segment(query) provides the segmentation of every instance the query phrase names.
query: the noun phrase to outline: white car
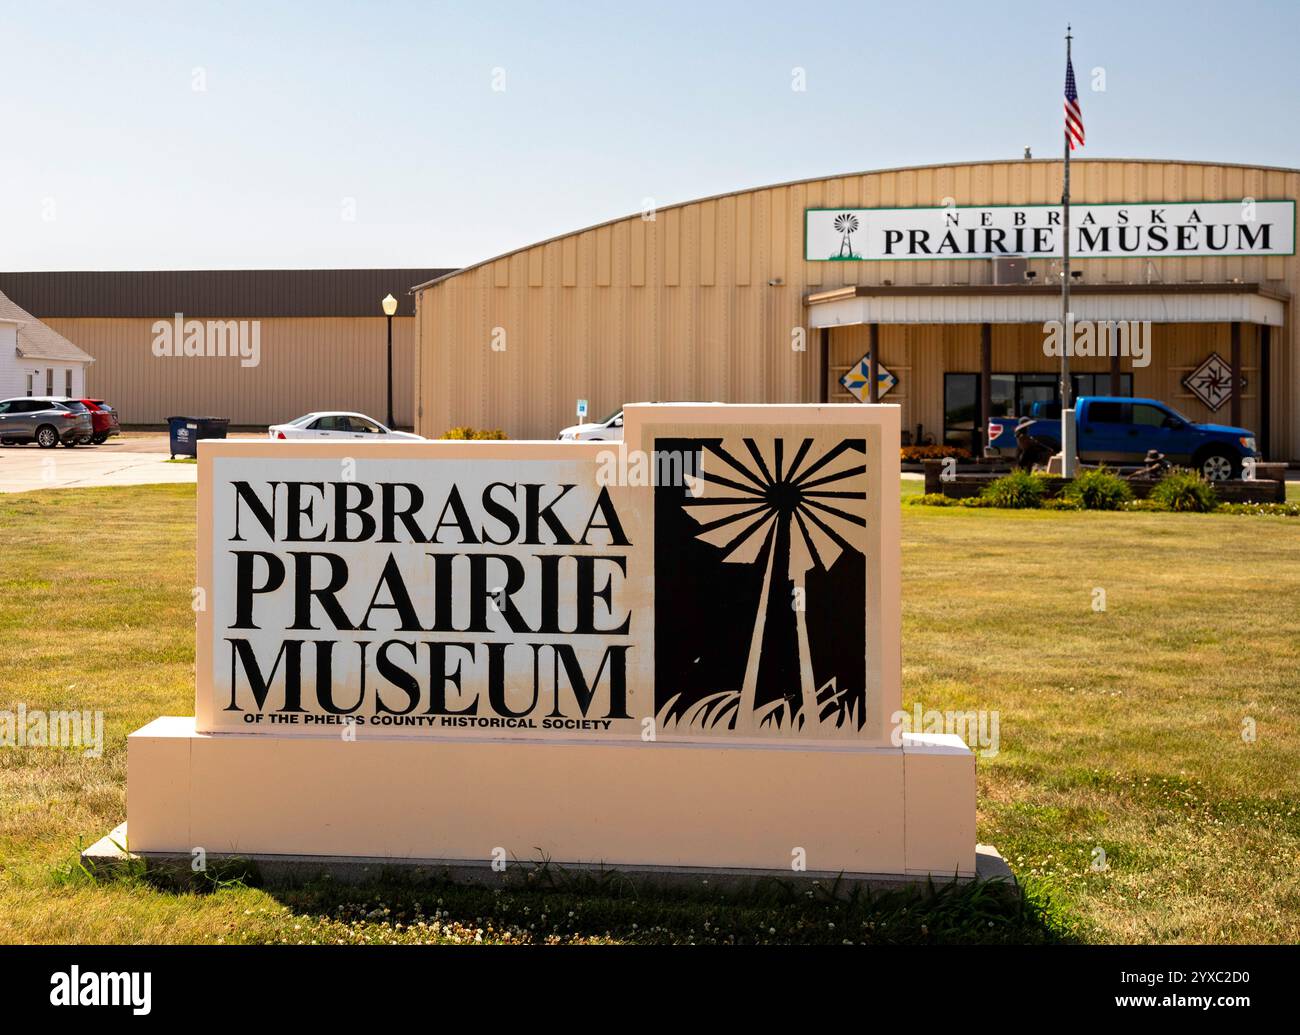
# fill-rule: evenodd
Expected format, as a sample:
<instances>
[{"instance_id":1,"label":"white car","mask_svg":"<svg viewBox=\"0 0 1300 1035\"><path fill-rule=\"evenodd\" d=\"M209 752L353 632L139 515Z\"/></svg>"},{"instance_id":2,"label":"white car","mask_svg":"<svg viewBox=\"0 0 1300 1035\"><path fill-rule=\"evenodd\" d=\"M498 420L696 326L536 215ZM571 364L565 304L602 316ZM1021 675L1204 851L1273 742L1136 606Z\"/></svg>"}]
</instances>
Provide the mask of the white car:
<instances>
[{"instance_id":1,"label":"white car","mask_svg":"<svg viewBox=\"0 0 1300 1035\"><path fill-rule=\"evenodd\" d=\"M600 421L580 424L565 428L559 434L559 441L621 441L623 437L623 412L621 407Z\"/></svg>"},{"instance_id":2,"label":"white car","mask_svg":"<svg viewBox=\"0 0 1300 1035\"><path fill-rule=\"evenodd\" d=\"M423 437L415 434L392 430L367 415L352 412L326 411L310 413L284 424L275 425L268 428L269 437L274 440L337 440L354 439L359 440L424 441Z\"/></svg>"}]
</instances>

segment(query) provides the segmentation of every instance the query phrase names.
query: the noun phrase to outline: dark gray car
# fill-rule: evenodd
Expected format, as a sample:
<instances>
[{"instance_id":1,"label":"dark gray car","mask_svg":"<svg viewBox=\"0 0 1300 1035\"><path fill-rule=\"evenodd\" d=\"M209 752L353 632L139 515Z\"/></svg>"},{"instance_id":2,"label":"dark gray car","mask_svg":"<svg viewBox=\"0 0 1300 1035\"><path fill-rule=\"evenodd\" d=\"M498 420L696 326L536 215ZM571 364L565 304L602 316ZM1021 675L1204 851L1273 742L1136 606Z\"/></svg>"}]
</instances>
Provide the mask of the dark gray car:
<instances>
[{"instance_id":1,"label":"dark gray car","mask_svg":"<svg viewBox=\"0 0 1300 1035\"><path fill-rule=\"evenodd\" d=\"M89 410L78 400L50 397L17 397L0 401L0 443L7 444L35 442L42 448L51 448L61 443L68 448L79 443L89 441L93 434L93 420Z\"/></svg>"}]
</instances>

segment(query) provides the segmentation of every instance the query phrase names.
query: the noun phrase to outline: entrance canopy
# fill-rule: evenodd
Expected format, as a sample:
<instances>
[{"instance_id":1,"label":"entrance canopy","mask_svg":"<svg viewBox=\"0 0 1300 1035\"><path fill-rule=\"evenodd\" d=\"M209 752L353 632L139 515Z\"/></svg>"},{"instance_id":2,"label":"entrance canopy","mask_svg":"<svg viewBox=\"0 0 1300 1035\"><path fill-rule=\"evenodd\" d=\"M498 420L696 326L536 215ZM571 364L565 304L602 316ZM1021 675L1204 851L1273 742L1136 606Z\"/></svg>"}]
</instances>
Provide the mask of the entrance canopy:
<instances>
[{"instance_id":1,"label":"entrance canopy","mask_svg":"<svg viewBox=\"0 0 1300 1035\"><path fill-rule=\"evenodd\" d=\"M810 328L822 328L867 324L969 324L1040 323L1061 318L1060 287L1050 284L958 286L851 286L808 294L805 298ZM1284 326L1286 297L1258 284L1237 283L1183 284L1076 284L1071 286L1071 310L1076 320L1127 320L1166 323L1245 322L1274 327Z\"/></svg>"}]
</instances>

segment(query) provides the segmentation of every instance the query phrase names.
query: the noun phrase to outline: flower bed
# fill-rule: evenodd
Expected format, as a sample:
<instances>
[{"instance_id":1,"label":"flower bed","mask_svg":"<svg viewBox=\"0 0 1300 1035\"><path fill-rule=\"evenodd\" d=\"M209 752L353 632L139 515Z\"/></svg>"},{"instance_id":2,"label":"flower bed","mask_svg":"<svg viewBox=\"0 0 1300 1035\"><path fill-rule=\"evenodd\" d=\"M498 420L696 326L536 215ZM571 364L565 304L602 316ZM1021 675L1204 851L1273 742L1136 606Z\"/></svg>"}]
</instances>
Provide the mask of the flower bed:
<instances>
[{"instance_id":1,"label":"flower bed","mask_svg":"<svg viewBox=\"0 0 1300 1035\"><path fill-rule=\"evenodd\" d=\"M927 475L927 493L907 499L909 505L951 507L1019 509L1145 511L1300 517L1300 503L1270 500L1244 502L1220 501L1221 489L1235 485L1258 486L1258 482L1208 482L1195 472L1175 468L1159 480L1127 480L1103 469L1086 471L1075 480L1018 471L1000 478L981 478L961 484L954 481L941 482L945 491L931 492ZM947 491L958 485L958 492Z\"/></svg>"},{"instance_id":2,"label":"flower bed","mask_svg":"<svg viewBox=\"0 0 1300 1035\"><path fill-rule=\"evenodd\" d=\"M925 494L941 494L959 499L978 495L997 478L994 474L957 472L946 479L943 461L928 461L924 464ZM1286 482L1281 480L1247 479L1236 479L1213 483L1220 502L1242 504L1285 503ZM1071 480L1052 476L1044 476L1043 494L1045 498L1052 498L1068 492ZM1138 500L1146 499L1158 483L1156 479L1125 478L1133 495Z\"/></svg>"}]
</instances>

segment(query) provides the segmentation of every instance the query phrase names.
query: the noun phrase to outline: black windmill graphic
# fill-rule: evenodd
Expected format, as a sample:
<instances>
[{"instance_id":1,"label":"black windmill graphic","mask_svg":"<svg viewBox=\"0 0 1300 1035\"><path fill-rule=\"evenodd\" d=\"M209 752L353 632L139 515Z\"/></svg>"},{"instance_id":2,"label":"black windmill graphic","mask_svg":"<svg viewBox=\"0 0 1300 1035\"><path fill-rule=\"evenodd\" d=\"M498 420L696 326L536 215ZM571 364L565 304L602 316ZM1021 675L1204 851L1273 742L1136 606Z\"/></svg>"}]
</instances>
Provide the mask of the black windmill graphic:
<instances>
[{"instance_id":1,"label":"black windmill graphic","mask_svg":"<svg viewBox=\"0 0 1300 1035\"><path fill-rule=\"evenodd\" d=\"M850 213L843 213L836 216L833 222L834 227L842 236L840 250L838 254L838 258L854 258L851 236L859 229L860 224L858 218Z\"/></svg>"},{"instance_id":2,"label":"black windmill graphic","mask_svg":"<svg viewBox=\"0 0 1300 1035\"><path fill-rule=\"evenodd\" d=\"M717 694L709 725L722 724L737 732L754 732L763 727L806 733L819 726L861 725L862 700L845 696L851 688L836 688L832 677L823 688L816 684L813 650L837 649L835 642L810 643L806 606L800 606L807 576L826 573L845 552L862 560L861 531L866 526L865 443L862 439L842 440L816 457L813 438L803 438L787 462L786 443L779 437L762 449L753 438L743 438L743 450L727 449L728 440L701 440L704 461L692 493L685 495L680 505L698 526L693 537L720 551L722 564L762 566L763 576L754 611L740 689ZM855 602L820 600L817 605L851 613Z\"/></svg>"}]
</instances>

